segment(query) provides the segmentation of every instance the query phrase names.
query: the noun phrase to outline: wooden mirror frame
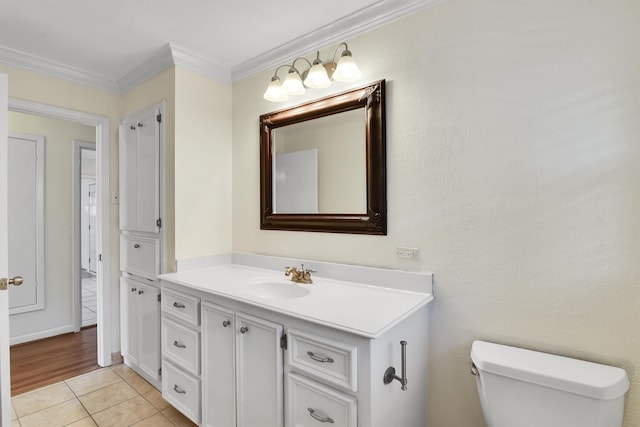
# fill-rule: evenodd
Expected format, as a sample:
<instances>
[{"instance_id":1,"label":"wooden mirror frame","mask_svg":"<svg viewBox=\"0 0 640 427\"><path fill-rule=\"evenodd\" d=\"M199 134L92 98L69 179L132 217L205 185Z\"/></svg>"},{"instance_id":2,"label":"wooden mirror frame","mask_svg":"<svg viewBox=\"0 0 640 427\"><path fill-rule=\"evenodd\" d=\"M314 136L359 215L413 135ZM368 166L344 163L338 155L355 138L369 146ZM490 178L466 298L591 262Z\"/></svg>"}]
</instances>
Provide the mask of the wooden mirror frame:
<instances>
[{"instance_id":1,"label":"wooden mirror frame","mask_svg":"<svg viewBox=\"0 0 640 427\"><path fill-rule=\"evenodd\" d=\"M387 235L386 162L385 80L380 80L366 86L283 110L277 111L260 116L260 199L261 219L260 228L264 230L281 230L327 232L383 235ZM273 212L273 188L272 181L273 175L272 164L273 149L272 132L276 128L361 108L365 109L366 119L365 129L366 149L366 183L367 209L366 213L345 213L293 214Z\"/></svg>"}]
</instances>

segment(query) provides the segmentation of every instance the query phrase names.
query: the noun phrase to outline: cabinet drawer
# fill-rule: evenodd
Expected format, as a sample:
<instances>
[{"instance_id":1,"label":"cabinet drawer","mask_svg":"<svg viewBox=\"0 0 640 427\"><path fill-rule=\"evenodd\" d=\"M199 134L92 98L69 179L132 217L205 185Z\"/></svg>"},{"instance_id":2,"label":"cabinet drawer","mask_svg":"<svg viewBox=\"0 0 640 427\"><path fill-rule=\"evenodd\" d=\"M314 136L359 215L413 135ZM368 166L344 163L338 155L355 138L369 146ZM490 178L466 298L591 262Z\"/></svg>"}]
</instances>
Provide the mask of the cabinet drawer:
<instances>
[{"instance_id":1,"label":"cabinet drawer","mask_svg":"<svg viewBox=\"0 0 640 427\"><path fill-rule=\"evenodd\" d=\"M121 235L120 242L120 267L121 271L138 275L149 279L156 280L159 273L160 259L160 248L159 239L139 237L128 235Z\"/></svg>"},{"instance_id":2,"label":"cabinet drawer","mask_svg":"<svg viewBox=\"0 0 640 427\"><path fill-rule=\"evenodd\" d=\"M200 424L200 404L201 400L200 387L200 380L188 374L181 371L169 362L164 361L162 365L162 396L168 402L196 424Z\"/></svg>"},{"instance_id":3,"label":"cabinet drawer","mask_svg":"<svg viewBox=\"0 0 640 427\"><path fill-rule=\"evenodd\" d=\"M171 360L187 371L195 375L200 374L200 345L199 332L184 327L166 318L162 320L162 356Z\"/></svg>"},{"instance_id":4,"label":"cabinet drawer","mask_svg":"<svg viewBox=\"0 0 640 427\"><path fill-rule=\"evenodd\" d=\"M183 321L194 326L198 326L200 322L199 313L199 308L200 302L199 298L177 293L171 290L163 289L162 292L162 311Z\"/></svg>"},{"instance_id":5,"label":"cabinet drawer","mask_svg":"<svg viewBox=\"0 0 640 427\"><path fill-rule=\"evenodd\" d=\"M289 426L302 427L317 427L323 423L337 427L357 427L357 402L356 398L290 372L287 376L287 418L285 424Z\"/></svg>"},{"instance_id":6,"label":"cabinet drawer","mask_svg":"<svg viewBox=\"0 0 640 427\"><path fill-rule=\"evenodd\" d=\"M326 382L354 391L358 390L357 369L357 347L290 328L288 332L289 342L288 363L292 367L316 377Z\"/></svg>"}]
</instances>

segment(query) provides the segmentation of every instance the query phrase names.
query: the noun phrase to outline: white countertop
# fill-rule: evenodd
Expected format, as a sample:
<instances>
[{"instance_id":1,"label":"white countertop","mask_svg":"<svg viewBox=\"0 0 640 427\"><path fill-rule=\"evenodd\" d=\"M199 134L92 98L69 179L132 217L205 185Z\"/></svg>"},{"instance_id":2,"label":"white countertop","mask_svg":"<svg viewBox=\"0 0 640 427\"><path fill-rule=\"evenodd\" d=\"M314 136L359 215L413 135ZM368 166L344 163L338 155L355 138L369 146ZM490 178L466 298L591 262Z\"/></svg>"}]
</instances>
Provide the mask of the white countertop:
<instances>
[{"instance_id":1,"label":"white countertop","mask_svg":"<svg viewBox=\"0 0 640 427\"><path fill-rule=\"evenodd\" d=\"M422 309L434 298L431 293L415 292L343 281L314 276L312 285L294 284L280 271L252 267L243 265L226 264L213 267L159 275L160 279L196 290L228 298L304 320L342 330L369 338L375 338L417 310ZM296 298L265 298L247 292L247 288L258 281L264 281L302 287L310 291L308 295Z\"/></svg>"}]
</instances>

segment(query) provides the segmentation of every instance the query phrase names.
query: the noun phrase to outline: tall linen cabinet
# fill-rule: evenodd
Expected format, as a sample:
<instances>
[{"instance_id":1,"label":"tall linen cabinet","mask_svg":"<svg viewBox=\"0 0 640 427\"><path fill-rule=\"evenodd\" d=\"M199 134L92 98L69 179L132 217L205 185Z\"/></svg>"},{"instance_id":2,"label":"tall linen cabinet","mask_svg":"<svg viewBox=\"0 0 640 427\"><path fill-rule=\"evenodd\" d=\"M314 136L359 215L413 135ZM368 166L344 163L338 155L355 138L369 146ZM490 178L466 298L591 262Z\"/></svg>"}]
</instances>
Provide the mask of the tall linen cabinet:
<instances>
[{"instance_id":1,"label":"tall linen cabinet","mask_svg":"<svg viewBox=\"0 0 640 427\"><path fill-rule=\"evenodd\" d=\"M162 252L163 246L161 177L162 173L162 147L164 102L125 117L119 128L119 209L120 247L121 350L124 362L156 387L160 389L161 371L160 340L160 289L157 275L163 272Z\"/></svg>"}]
</instances>

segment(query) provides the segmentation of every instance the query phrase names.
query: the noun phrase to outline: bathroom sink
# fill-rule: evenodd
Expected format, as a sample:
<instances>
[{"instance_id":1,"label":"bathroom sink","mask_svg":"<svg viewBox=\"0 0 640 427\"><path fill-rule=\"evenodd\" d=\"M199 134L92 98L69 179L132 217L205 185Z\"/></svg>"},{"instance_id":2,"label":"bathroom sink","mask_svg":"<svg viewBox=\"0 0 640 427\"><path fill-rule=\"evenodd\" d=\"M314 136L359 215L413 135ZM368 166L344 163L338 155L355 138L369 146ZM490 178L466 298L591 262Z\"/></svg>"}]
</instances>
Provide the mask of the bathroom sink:
<instances>
[{"instance_id":1,"label":"bathroom sink","mask_svg":"<svg viewBox=\"0 0 640 427\"><path fill-rule=\"evenodd\" d=\"M286 282L279 282L261 281L250 285L244 288L242 291L247 294L258 297L272 299L287 299L298 298L306 296L310 293L310 290L301 286Z\"/></svg>"}]
</instances>

